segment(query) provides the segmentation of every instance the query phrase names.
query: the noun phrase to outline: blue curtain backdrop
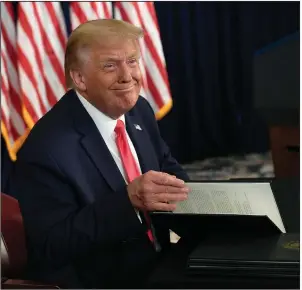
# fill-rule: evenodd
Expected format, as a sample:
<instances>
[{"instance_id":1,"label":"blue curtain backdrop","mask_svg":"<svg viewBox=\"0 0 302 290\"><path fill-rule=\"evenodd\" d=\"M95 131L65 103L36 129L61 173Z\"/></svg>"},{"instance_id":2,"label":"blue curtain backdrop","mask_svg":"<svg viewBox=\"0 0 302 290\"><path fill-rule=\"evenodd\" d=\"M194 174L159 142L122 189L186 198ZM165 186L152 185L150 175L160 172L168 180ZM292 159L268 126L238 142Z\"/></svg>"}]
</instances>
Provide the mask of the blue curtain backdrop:
<instances>
[{"instance_id":1,"label":"blue curtain backdrop","mask_svg":"<svg viewBox=\"0 0 302 290\"><path fill-rule=\"evenodd\" d=\"M255 51L290 34L299 30L299 2L208 2L156 2L156 9L159 21L174 103L173 111L160 122L160 126L162 134L168 142L173 152L181 162L188 162L206 157L251 152L262 152L269 149L267 129L256 112L252 108L253 85L252 80L252 62Z\"/></svg>"},{"instance_id":2,"label":"blue curtain backdrop","mask_svg":"<svg viewBox=\"0 0 302 290\"><path fill-rule=\"evenodd\" d=\"M267 129L261 119L252 107L252 62L255 51L290 34L299 31L299 2L154 2L158 18L174 105L170 113L159 122L162 135L171 148L172 152L180 162L187 162L212 156L220 156L230 154L239 154L249 152L261 152L269 149ZM2 190L6 191L5 186L11 165L2 139ZM70 33L68 2L61 2L67 25Z\"/></svg>"}]
</instances>

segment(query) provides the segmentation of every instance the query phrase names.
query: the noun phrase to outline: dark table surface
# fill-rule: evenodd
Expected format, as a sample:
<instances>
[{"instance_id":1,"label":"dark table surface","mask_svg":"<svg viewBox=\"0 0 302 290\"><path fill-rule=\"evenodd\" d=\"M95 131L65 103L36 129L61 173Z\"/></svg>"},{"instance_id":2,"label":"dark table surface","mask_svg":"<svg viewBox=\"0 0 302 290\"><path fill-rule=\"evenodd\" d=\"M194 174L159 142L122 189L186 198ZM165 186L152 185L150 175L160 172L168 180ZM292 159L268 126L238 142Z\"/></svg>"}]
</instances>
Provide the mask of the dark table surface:
<instances>
[{"instance_id":1,"label":"dark table surface","mask_svg":"<svg viewBox=\"0 0 302 290\"><path fill-rule=\"evenodd\" d=\"M232 277L202 275L192 275L187 272L187 264L188 256L197 245L197 241L187 240L183 237L177 244L173 245L171 251L166 255L157 269L151 275L148 284L149 288L183 288L216 288L232 289L255 288L295 289L299 288L299 278L269 278L265 277L261 278L246 277L233 275ZM290 233L300 233L300 183L298 178L292 179L272 180L271 186L281 215L287 232Z\"/></svg>"}]
</instances>

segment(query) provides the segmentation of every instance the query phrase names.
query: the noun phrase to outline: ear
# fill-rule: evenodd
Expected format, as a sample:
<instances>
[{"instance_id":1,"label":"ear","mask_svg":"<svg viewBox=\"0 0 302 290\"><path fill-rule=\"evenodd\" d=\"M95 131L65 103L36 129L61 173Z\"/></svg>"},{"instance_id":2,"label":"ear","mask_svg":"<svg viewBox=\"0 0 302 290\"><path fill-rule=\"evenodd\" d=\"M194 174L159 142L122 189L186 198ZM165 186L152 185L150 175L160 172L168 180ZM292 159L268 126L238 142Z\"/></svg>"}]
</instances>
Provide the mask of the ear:
<instances>
[{"instance_id":1,"label":"ear","mask_svg":"<svg viewBox=\"0 0 302 290\"><path fill-rule=\"evenodd\" d=\"M86 89L85 79L81 71L77 69L71 69L69 73L70 74L70 78L72 79L75 86L81 91L86 91L87 87Z\"/></svg>"}]
</instances>

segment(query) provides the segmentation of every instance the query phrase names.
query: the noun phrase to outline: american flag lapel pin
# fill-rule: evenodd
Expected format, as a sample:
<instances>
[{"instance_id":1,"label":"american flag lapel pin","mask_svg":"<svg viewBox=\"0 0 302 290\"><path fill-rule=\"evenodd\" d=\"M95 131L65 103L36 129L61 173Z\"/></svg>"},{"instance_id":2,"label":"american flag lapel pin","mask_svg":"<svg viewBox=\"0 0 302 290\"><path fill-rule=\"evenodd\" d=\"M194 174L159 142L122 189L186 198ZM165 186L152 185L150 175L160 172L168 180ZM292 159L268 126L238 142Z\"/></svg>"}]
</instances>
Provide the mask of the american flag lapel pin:
<instances>
[{"instance_id":1,"label":"american flag lapel pin","mask_svg":"<svg viewBox=\"0 0 302 290\"><path fill-rule=\"evenodd\" d=\"M134 123L134 127L138 130L142 131L142 128L139 126L141 125L135 124Z\"/></svg>"}]
</instances>

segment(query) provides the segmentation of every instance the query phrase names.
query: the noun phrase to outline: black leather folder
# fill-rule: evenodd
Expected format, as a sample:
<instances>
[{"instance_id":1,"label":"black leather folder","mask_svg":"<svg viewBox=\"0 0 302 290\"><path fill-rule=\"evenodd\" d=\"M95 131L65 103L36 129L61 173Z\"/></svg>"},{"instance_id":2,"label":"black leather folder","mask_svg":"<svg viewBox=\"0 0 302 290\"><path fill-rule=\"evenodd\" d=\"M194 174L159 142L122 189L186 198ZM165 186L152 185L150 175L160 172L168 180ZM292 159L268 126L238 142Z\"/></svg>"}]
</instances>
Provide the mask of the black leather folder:
<instances>
[{"instance_id":1,"label":"black leather folder","mask_svg":"<svg viewBox=\"0 0 302 290\"><path fill-rule=\"evenodd\" d=\"M227 275L242 276L267 277L288 277L299 277L300 255L300 234L281 234L263 237L254 237L241 235L231 235L227 236L217 235L201 242L191 253L188 258L187 269L189 275L208 275L223 276Z\"/></svg>"},{"instance_id":2,"label":"black leather folder","mask_svg":"<svg viewBox=\"0 0 302 290\"><path fill-rule=\"evenodd\" d=\"M197 243L209 237L219 235L224 236L233 235L257 237L258 236L266 236L277 235L281 233L280 229L266 216L260 216L221 214L177 214L165 212L153 212L150 213L152 221L156 228L159 227L163 227L172 229L180 236L188 241L194 241Z\"/></svg>"},{"instance_id":3,"label":"black leather folder","mask_svg":"<svg viewBox=\"0 0 302 290\"><path fill-rule=\"evenodd\" d=\"M281 230L265 215L252 215L220 214L196 214L184 213L162 212L151 212L150 215L155 228L160 227L167 227L173 230L180 236L185 239L197 242L201 241L205 238L218 234L223 236L240 234L241 235L256 237L267 236L281 233ZM241 182L252 183L250 182L238 180L238 181L231 180L227 181L215 181L215 183L226 183L228 182L232 183ZM198 181L198 183L211 183L214 181ZM270 179L263 182L272 184ZM287 232L286 225L285 228Z\"/></svg>"}]
</instances>

